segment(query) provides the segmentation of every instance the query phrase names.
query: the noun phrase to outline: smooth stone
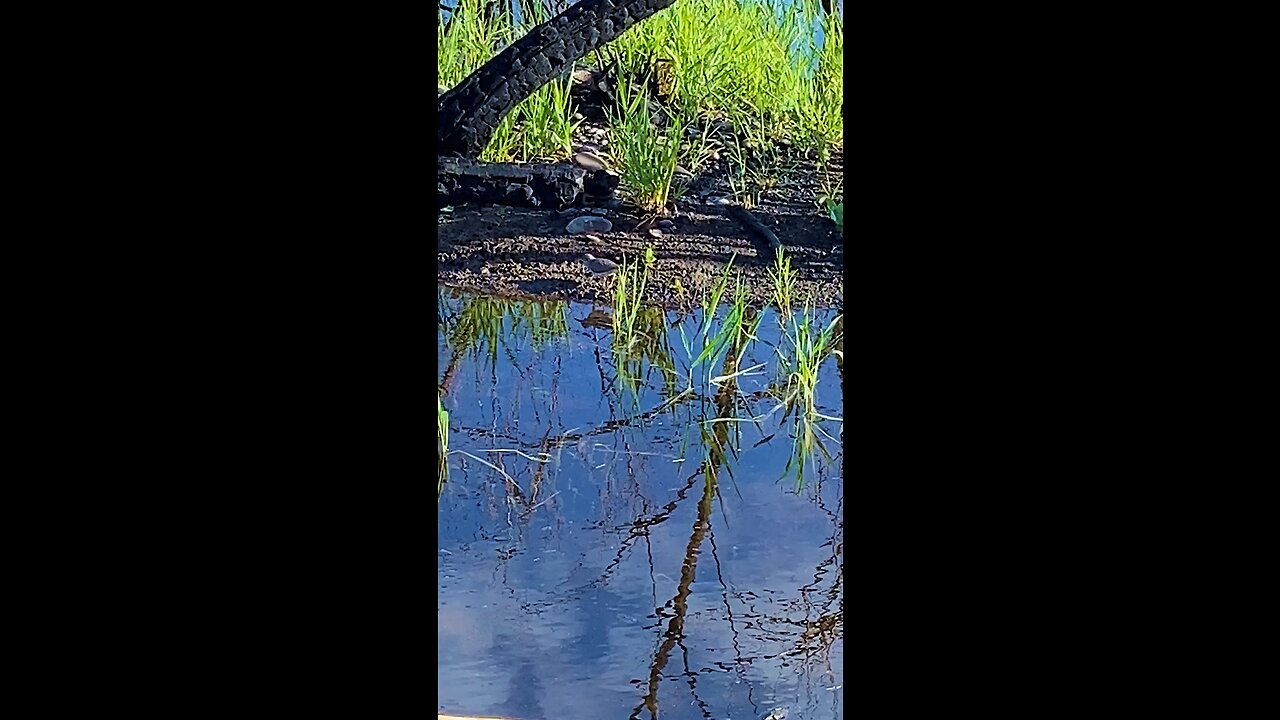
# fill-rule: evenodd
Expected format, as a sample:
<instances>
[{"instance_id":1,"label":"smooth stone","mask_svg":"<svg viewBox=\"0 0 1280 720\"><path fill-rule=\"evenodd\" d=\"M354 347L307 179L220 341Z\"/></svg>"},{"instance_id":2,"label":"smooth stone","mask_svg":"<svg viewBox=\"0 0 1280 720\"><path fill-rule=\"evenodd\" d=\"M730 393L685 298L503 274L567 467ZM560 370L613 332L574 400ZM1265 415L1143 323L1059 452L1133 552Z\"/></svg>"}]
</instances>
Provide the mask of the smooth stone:
<instances>
[{"instance_id":1,"label":"smooth stone","mask_svg":"<svg viewBox=\"0 0 1280 720\"><path fill-rule=\"evenodd\" d=\"M594 275L598 277L608 275L615 272L619 269L619 265L613 261L606 258L596 258L590 254L586 254L581 261L585 268Z\"/></svg>"},{"instance_id":2,"label":"smooth stone","mask_svg":"<svg viewBox=\"0 0 1280 720\"><path fill-rule=\"evenodd\" d=\"M658 229L649 229L648 234L652 237L657 238L661 238L663 235L662 231Z\"/></svg>"},{"instance_id":3,"label":"smooth stone","mask_svg":"<svg viewBox=\"0 0 1280 720\"><path fill-rule=\"evenodd\" d=\"M602 233L609 232L612 228L612 223L607 219L590 215L584 215L569 222L566 227L566 231L571 234L580 234L597 232Z\"/></svg>"},{"instance_id":4,"label":"smooth stone","mask_svg":"<svg viewBox=\"0 0 1280 720\"><path fill-rule=\"evenodd\" d=\"M607 169L607 164L603 158L588 152L580 152L573 155L573 161L579 166L589 170L596 171Z\"/></svg>"},{"instance_id":5,"label":"smooth stone","mask_svg":"<svg viewBox=\"0 0 1280 720\"><path fill-rule=\"evenodd\" d=\"M670 220L663 219L658 222L659 227L665 230L670 231L675 229L675 223Z\"/></svg>"}]
</instances>

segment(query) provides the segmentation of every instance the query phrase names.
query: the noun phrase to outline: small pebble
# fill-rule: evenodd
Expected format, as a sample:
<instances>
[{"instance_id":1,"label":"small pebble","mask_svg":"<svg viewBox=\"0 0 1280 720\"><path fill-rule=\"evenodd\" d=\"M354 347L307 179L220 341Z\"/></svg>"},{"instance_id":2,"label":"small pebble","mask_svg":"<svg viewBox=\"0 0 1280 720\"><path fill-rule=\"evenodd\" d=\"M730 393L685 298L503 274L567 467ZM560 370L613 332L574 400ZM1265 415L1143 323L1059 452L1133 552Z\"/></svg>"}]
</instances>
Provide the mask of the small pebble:
<instances>
[{"instance_id":1,"label":"small pebble","mask_svg":"<svg viewBox=\"0 0 1280 720\"><path fill-rule=\"evenodd\" d=\"M602 208L587 208L582 211L586 214L600 216L604 216L608 214L607 210Z\"/></svg>"},{"instance_id":2,"label":"small pebble","mask_svg":"<svg viewBox=\"0 0 1280 720\"><path fill-rule=\"evenodd\" d=\"M664 219L658 222L659 227L665 230L670 231L675 229L675 223L670 220Z\"/></svg>"},{"instance_id":3,"label":"small pebble","mask_svg":"<svg viewBox=\"0 0 1280 720\"><path fill-rule=\"evenodd\" d=\"M657 238L661 238L663 235L662 231L657 229L651 229L647 233L652 237Z\"/></svg>"},{"instance_id":4,"label":"small pebble","mask_svg":"<svg viewBox=\"0 0 1280 720\"><path fill-rule=\"evenodd\" d=\"M483 275L487 275L490 274L490 269L486 266L485 266L480 269L479 274Z\"/></svg>"}]
</instances>

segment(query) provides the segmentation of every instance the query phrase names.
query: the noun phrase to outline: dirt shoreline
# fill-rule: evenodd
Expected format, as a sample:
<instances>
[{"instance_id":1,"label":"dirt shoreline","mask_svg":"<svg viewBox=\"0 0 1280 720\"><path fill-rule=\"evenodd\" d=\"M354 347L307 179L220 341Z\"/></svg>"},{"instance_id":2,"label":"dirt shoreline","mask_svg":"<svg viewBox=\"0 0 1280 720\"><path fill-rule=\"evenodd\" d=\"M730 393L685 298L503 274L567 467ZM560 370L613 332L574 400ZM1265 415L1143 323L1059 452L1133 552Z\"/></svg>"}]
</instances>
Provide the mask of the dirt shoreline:
<instances>
[{"instance_id":1,"label":"dirt shoreline","mask_svg":"<svg viewBox=\"0 0 1280 720\"><path fill-rule=\"evenodd\" d=\"M559 299L609 304L614 278L591 276L579 261L587 253L617 261L641 257L647 244L653 244L655 261L644 301L673 308L683 304L677 287L685 289L684 298L697 298L719 278L730 259L743 274L752 304L768 302L772 288L768 272L774 261L772 249L765 242L746 232L721 206L682 205L675 217L667 218L675 225L656 239L637 227L645 218L625 208L603 210L613 229L593 236L570 234L564 230L572 216L547 210L504 207L460 208L439 224L438 281L442 285L485 294L528 299ZM755 215L781 239L799 279L796 290L798 302L812 301L819 307L835 307L843 300L843 239L829 219L817 215L781 214L757 211Z\"/></svg>"},{"instance_id":2,"label":"dirt shoreline","mask_svg":"<svg viewBox=\"0 0 1280 720\"><path fill-rule=\"evenodd\" d=\"M587 253L617 261L638 258L651 243L656 257L644 302L674 309L697 303L704 291L718 280L730 258L745 278L751 304L768 304L773 289L769 274L775 255L767 241L748 230L719 203L730 191L723 172L707 173L664 219L671 223L655 238L643 222L652 219L620 199L601 206L563 210L519 208L504 206L464 206L439 215L438 284L471 292L523 299L557 299L610 304L614 278L591 276L579 260ZM778 170L778 184L763 193L752 214L779 238L799 279L794 292L798 303L810 302L822 309L843 304L844 239L833 222L818 208L819 172L810 160ZM570 234L565 227L577 214L600 214L612 223L611 231L591 234ZM828 173L831 178L843 175L843 156L836 156Z\"/></svg>"}]
</instances>

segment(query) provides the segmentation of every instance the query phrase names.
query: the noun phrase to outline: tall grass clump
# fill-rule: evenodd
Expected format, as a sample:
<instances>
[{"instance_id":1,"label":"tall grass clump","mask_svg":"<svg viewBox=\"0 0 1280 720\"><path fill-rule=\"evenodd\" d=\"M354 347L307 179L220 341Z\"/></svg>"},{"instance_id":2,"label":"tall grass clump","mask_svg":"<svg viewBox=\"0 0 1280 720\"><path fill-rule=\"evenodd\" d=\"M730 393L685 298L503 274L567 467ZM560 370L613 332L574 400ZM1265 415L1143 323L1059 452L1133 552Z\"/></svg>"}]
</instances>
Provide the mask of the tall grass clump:
<instances>
[{"instance_id":1,"label":"tall grass clump","mask_svg":"<svg viewBox=\"0 0 1280 720\"><path fill-rule=\"evenodd\" d=\"M674 397L677 373L672 359L665 314L662 308L642 304L656 258L652 245L646 247L642 259L634 261L623 260L614 276L612 326L612 356L618 385L624 399L628 398L638 407L640 392L638 384L655 370L660 371L664 395Z\"/></svg>"},{"instance_id":2,"label":"tall grass clump","mask_svg":"<svg viewBox=\"0 0 1280 720\"><path fill-rule=\"evenodd\" d=\"M673 188L674 173L681 155L681 143L687 123L684 113L675 113L666 124L665 130L659 127L660 119L649 112L650 97L646 90L634 90L627 81L618 85L616 106L609 110L611 146L612 157L621 165L621 183L637 205L648 212L657 213L663 210L668 200L678 198L684 189L683 183Z\"/></svg>"},{"instance_id":3,"label":"tall grass clump","mask_svg":"<svg viewBox=\"0 0 1280 720\"><path fill-rule=\"evenodd\" d=\"M783 476L794 472L796 492L803 487L807 461L817 450L829 461L831 456L821 439L822 434L833 440L832 436L821 429L820 423L824 420L842 422L841 418L830 417L818 411L816 400L816 390L820 368L824 360L834 352L842 339L835 330L842 325L842 315L837 315L824 327L818 327L813 309L806 305L801 311L791 316L790 328L777 350L784 378L781 394L781 403L785 408L784 421L789 417L793 419L793 449Z\"/></svg>"},{"instance_id":4,"label":"tall grass clump","mask_svg":"<svg viewBox=\"0 0 1280 720\"><path fill-rule=\"evenodd\" d=\"M785 323L787 318L791 317L795 288L798 278L798 273L791 267L791 257L780 247L775 250L775 260L768 272L771 283L773 300L779 312L779 321Z\"/></svg>"},{"instance_id":5,"label":"tall grass clump","mask_svg":"<svg viewBox=\"0 0 1280 720\"><path fill-rule=\"evenodd\" d=\"M521 130L519 147L522 161L546 160L552 161L568 158L573 152L573 135L578 123L571 119L573 112L570 103L573 76L567 74L541 87L517 108L520 115Z\"/></svg>"},{"instance_id":6,"label":"tall grass clump","mask_svg":"<svg viewBox=\"0 0 1280 720\"><path fill-rule=\"evenodd\" d=\"M635 329L636 319L639 313L642 299L646 290L655 256L651 245L645 248L644 262L622 260L618 270L614 273L613 302L614 311L612 318L614 345L629 345Z\"/></svg>"},{"instance_id":7,"label":"tall grass clump","mask_svg":"<svg viewBox=\"0 0 1280 720\"><path fill-rule=\"evenodd\" d=\"M728 119L738 132L764 142L785 138L806 150L820 150L831 143L842 143L843 24L838 14L825 14L817 0L797 0L785 4L755 0L702 0L678 3L633 28L608 46L622 68L636 76L666 77L658 86L667 106L695 108L705 117Z\"/></svg>"},{"instance_id":8,"label":"tall grass clump","mask_svg":"<svg viewBox=\"0 0 1280 720\"><path fill-rule=\"evenodd\" d=\"M511 41L514 30L509 13L502 9L490 20L483 9L484 0L459 0L448 24L444 20L443 13L438 13L437 49L438 53L437 74L438 86L451 88L486 62L504 45Z\"/></svg>"},{"instance_id":9,"label":"tall grass clump","mask_svg":"<svg viewBox=\"0 0 1280 720\"><path fill-rule=\"evenodd\" d=\"M796 14L810 27L820 27L821 33L807 32L801 27L796 29L804 39L800 41L806 49L803 55L814 58L811 66L799 65L792 79L795 84L790 97L792 105L788 113L793 121L791 139L798 150L817 154L820 165L825 165L833 148L843 147L843 24L838 14L823 14L812 0L806 0L802 4L809 12Z\"/></svg>"},{"instance_id":10,"label":"tall grass clump","mask_svg":"<svg viewBox=\"0 0 1280 720\"><path fill-rule=\"evenodd\" d=\"M750 343L757 339L756 332L764 315L752 311L748 305L748 292L741 271L733 275L732 267L736 253L726 265L719 279L701 298L701 321L692 338L686 334L683 324L679 327L682 344L686 354L692 361L688 368L689 387L693 388L694 370L705 366L705 378L699 378L709 385L730 379L726 376L714 376L718 368L723 368L724 358L731 349L741 354L745 352ZM734 291L722 320L717 324L717 311L728 289L731 277L735 278Z\"/></svg>"}]
</instances>

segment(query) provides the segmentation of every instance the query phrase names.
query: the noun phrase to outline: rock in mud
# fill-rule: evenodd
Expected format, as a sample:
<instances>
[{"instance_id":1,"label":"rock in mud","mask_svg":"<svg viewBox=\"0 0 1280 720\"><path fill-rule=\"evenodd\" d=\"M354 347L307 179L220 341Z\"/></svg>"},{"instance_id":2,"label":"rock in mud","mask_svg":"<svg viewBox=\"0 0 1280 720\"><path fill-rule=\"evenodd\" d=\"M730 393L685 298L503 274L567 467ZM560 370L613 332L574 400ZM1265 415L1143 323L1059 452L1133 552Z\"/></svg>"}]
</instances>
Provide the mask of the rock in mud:
<instances>
[{"instance_id":1,"label":"rock in mud","mask_svg":"<svg viewBox=\"0 0 1280 720\"><path fill-rule=\"evenodd\" d=\"M594 232L609 232L612 228L612 223L607 219L600 217L588 215L576 218L568 223L566 227L566 231L571 234L582 234Z\"/></svg>"},{"instance_id":2,"label":"rock in mud","mask_svg":"<svg viewBox=\"0 0 1280 720\"><path fill-rule=\"evenodd\" d=\"M608 167L606 161L597 155L589 152L579 152L573 155L573 160L575 164L588 170L595 171L606 170Z\"/></svg>"}]
</instances>

